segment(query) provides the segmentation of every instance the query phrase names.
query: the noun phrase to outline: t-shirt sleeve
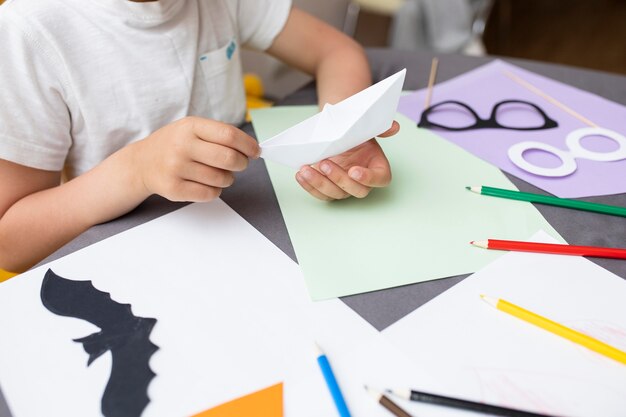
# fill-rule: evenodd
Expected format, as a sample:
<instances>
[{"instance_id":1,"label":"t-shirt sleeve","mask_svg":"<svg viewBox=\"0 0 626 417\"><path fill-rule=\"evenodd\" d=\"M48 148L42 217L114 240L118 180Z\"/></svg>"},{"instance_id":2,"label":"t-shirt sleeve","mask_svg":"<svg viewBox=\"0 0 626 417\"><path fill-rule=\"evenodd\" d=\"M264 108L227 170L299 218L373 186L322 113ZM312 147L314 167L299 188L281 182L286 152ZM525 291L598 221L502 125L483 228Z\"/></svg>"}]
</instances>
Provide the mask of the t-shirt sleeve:
<instances>
[{"instance_id":1,"label":"t-shirt sleeve","mask_svg":"<svg viewBox=\"0 0 626 417\"><path fill-rule=\"evenodd\" d=\"M71 143L71 124L69 112L64 95L63 85L59 78L58 64L51 57L51 51L46 50L41 40L25 29L25 23L18 17L4 11L0 15L0 44L2 44L2 56L0 63L0 158L31 167L46 170L57 171L62 169Z\"/></svg>"},{"instance_id":2,"label":"t-shirt sleeve","mask_svg":"<svg viewBox=\"0 0 626 417\"><path fill-rule=\"evenodd\" d=\"M242 44L250 48L263 51L269 48L277 35L281 32L287 21L291 7L291 0L239 0L237 3L237 15L240 39Z\"/></svg>"}]
</instances>

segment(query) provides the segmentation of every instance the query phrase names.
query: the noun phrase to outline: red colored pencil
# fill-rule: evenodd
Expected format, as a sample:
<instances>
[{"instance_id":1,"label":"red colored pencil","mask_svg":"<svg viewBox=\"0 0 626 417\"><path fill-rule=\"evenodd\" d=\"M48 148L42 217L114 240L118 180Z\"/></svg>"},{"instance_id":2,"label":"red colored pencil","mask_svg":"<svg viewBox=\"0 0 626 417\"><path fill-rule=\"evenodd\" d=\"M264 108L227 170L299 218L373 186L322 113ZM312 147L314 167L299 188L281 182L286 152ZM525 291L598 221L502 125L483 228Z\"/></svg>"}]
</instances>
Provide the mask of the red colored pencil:
<instances>
[{"instance_id":1,"label":"red colored pencil","mask_svg":"<svg viewBox=\"0 0 626 417\"><path fill-rule=\"evenodd\" d=\"M532 242L526 242L503 240L490 239L485 241L475 241L469 242L473 245L487 249L518 251L546 253L555 254L571 255L620 259L626 259L626 249L616 248L597 247L587 246L579 246L559 244L552 244Z\"/></svg>"}]
</instances>

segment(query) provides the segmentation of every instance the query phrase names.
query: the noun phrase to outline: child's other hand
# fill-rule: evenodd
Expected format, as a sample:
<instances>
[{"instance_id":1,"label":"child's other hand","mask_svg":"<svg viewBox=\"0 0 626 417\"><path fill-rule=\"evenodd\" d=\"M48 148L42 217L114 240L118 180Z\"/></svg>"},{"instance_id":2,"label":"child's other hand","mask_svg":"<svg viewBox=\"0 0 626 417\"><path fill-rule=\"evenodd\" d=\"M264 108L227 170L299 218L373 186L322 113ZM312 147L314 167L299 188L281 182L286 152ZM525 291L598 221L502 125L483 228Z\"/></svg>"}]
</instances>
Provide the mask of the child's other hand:
<instances>
[{"instance_id":1,"label":"child's other hand","mask_svg":"<svg viewBox=\"0 0 626 417\"><path fill-rule=\"evenodd\" d=\"M374 187L385 187L391 182L391 171L389 163L380 146L374 138L362 144L334 157L319 162L311 166L303 166L296 175L296 179L301 186L314 197L326 201L343 199L353 196L359 198L365 198ZM387 137L395 135L399 130L399 125L395 120L391 128L378 137Z\"/></svg>"},{"instance_id":2,"label":"child's other hand","mask_svg":"<svg viewBox=\"0 0 626 417\"><path fill-rule=\"evenodd\" d=\"M135 159L142 186L148 194L158 194L172 201L183 201L200 202L209 201L218 197L223 189L234 183L234 172L245 170L250 158L258 158L260 149L256 141L242 131L233 126L213 120L196 117L187 117L157 130L146 138L136 143Z\"/></svg>"}]
</instances>

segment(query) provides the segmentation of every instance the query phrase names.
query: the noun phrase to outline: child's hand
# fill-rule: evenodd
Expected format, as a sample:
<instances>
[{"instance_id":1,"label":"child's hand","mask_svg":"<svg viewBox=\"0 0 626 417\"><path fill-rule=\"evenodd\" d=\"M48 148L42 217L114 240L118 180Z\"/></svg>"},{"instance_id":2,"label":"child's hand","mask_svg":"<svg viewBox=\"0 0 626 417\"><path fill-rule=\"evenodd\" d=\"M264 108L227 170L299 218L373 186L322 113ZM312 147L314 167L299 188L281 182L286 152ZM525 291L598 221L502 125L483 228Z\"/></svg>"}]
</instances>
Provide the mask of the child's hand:
<instances>
[{"instance_id":1,"label":"child's hand","mask_svg":"<svg viewBox=\"0 0 626 417\"><path fill-rule=\"evenodd\" d=\"M156 131L143 140L136 143L135 159L142 184L148 194L158 194L172 201L183 201L200 202L209 201L218 197L223 189L233 184L234 180L233 172L242 171L247 167L250 158L258 158L261 149L253 138L231 125L197 117L186 117Z\"/></svg>"},{"instance_id":2,"label":"child's hand","mask_svg":"<svg viewBox=\"0 0 626 417\"><path fill-rule=\"evenodd\" d=\"M296 179L303 188L316 198L327 201L347 198L351 196L362 198L366 197L373 187L385 187L391 182L391 171L389 163L377 141L373 139L334 157L319 162L311 166L303 166L296 175ZM391 128L378 137L387 137L395 135L399 130L399 125L395 120Z\"/></svg>"}]
</instances>

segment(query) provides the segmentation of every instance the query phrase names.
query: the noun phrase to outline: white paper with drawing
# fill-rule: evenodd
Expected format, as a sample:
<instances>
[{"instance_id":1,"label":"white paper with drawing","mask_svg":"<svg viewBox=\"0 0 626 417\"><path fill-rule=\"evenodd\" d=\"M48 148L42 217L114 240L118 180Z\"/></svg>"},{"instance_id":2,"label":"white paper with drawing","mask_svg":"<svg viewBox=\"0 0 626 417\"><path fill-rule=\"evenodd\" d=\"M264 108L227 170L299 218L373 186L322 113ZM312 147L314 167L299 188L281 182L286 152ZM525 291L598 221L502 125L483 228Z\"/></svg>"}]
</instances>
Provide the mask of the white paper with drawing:
<instances>
[{"instance_id":1,"label":"white paper with drawing","mask_svg":"<svg viewBox=\"0 0 626 417\"><path fill-rule=\"evenodd\" d=\"M401 350L415 358L432 374L436 373L446 387L445 394L552 415L575 416L623 416L626 409L626 366L615 361L487 305L480 298L480 293L504 299L557 322L592 336L619 349L626 350L626 281L582 257L511 252L505 255L383 331L386 336ZM547 234L539 233L531 241L555 242Z\"/></svg>"},{"instance_id":2,"label":"white paper with drawing","mask_svg":"<svg viewBox=\"0 0 626 417\"><path fill-rule=\"evenodd\" d=\"M304 165L315 163L325 158L337 155L363 143L389 129L393 123L406 72L406 68L397 73L358 93L334 105L327 104L320 113L261 143L261 157L297 169Z\"/></svg>"}]
</instances>

